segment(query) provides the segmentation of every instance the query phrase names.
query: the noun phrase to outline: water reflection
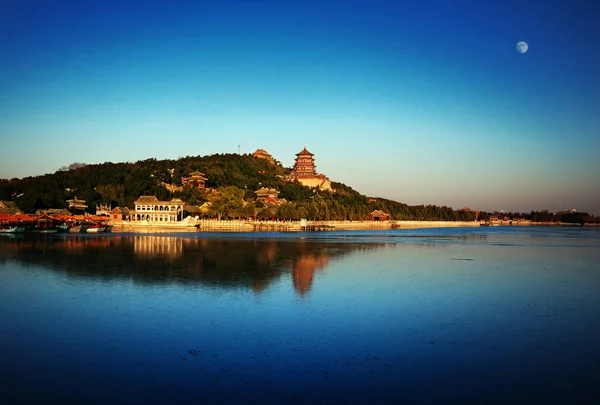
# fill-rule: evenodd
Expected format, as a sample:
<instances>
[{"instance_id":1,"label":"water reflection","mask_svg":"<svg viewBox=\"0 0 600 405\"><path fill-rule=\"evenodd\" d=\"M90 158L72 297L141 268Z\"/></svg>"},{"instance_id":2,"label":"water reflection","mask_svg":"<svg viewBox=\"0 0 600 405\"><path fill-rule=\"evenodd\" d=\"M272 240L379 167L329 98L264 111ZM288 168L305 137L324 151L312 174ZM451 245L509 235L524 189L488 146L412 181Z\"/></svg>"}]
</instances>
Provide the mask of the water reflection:
<instances>
[{"instance_id":1,"label":"water reflection","mask_svg":"<svg viewBox=\"0 0 600 405\"><path fill-rule=\"evenodd\" d=\"M25 263L34 263L53 270L62 271L73 277L84 277L123 278L142 283L166 283L170 282L195 283L216 288L249 288L259 294L284 274L289 274L293 287L299 295L304 296L311 290L316 272L324 270L332 260L345 256L359 249L375 249L384 245L378 243L368 244L300 240L288 241L269 240L223 239L153 235L141 235L129 236L113 235L68 236L4 238L0 239L0 260L13 260Z\"/></svg>"},{"instance_id":2,"label":"water reflection","mask_svg":"<svg viewBox=\"0 0 600 405\"><path fill-rule=\"evenodd\" d=\"M325 232L302 239L302 235L232 236L178 235L92 235L0 237L0 277L0 358L5 371L0 382L3 403L146 403L260 404L369 403L598 403L599 394L597 343L600 339L598 287L600 283L600 241L598 231L564 229L547 234L534 229L385 232L357 234Z\"/></svg>"}]
</instances>

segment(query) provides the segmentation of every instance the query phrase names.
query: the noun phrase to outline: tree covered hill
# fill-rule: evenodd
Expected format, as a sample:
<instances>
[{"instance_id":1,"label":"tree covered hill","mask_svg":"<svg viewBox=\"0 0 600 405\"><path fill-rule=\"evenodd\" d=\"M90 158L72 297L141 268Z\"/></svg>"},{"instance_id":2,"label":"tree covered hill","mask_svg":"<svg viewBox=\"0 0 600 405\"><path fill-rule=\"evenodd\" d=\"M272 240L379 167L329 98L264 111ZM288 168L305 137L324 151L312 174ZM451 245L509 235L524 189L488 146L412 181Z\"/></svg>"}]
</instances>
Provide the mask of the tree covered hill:
<instances>
[{"instance_id":1,"label":"tree covered hill","mask_svg":"<svg viewBox=\"0 0 600 405\"><path fill-rule=\"evenodd\" d=\"M211 210L204 215L220 218L233 218L255 216L262 218L295 219L306 218L317 220L368 220L373 210L382 210L397 220L455 220L470 221L475 220L475 211L455 210L449 207L430 205L411 206L384 198L370 198L341 183L331 182L335 192L314 190L286 180L290 169L249 154L216 154L208 156L189 156L174 160L163 160L149 159L135 162L92 164L74 163L51 174L20 179L0 179L0 200L13 202L24 212L32 213L39 209L67 208L67 200L77 197L87 202L89 212L94 212L97 204L109 204L113 207L133 207L133 203L140 195L155 195L162 200L180 198L191 205L201 205L208 200ZM255 201L255 191L262 187L274 188L280 191L279 197L288 202L280 206L265 206L259 201ZM206 191L183 185L182 178L197 170L207 175ZM526 217L537 219L542 213L532 213ZM489 219L490 213L480 213L480 219ZM175 186L174 192L170 192L166 185ZM572 222L581 222L578 214Z\"/></svg>"},{"instance_id":2,"label":"tree covered hill","mask_svg":"<svg viewBox=\"0 0 600 405\"><path fill-rule=\"evenodd\" d=\"M273 187L283 182L282 176L290 171L280 166L273 166L266 161L249 155L226 154L206 156L190 156L174 160L163 160L149 159L132 163L108 163L90 165L79 163L74 163L51 174L20 179L0 180L0 200L14 200L18 207L27 212L54 207L66 207L66 200L76 197L86 200L90 209L99 203L108 203L114 206L133 207L133 202L141 195L155 195L160 199L169 199L179 197L192 204L202 202L203 194L187 187L181 192L170 193L164 184L182 185L181 179L196 169L208 176L207 187L214 188L234 186L246 191L249 197L253 197L253 192L261 185Z\"/></svg>"}]
</instances>

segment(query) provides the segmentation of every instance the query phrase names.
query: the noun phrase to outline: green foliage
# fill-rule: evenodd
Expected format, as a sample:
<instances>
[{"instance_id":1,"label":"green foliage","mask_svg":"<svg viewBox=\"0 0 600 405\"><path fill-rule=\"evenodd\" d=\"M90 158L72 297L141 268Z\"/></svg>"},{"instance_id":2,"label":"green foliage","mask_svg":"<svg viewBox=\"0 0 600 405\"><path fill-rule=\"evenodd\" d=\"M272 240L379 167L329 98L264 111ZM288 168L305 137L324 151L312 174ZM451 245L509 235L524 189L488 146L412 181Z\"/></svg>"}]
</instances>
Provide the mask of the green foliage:
<instances>
[{"instance_id":1,"label":"green foliage","mask_svg":"<svg viewBox=\"0 0 600 405\"><path fill-rule=\"evenodd\" d=\"M475 221L475 212L466 210L458 211L446 206L424 205L411 206L383 198L368 198L345 184L332 182L335 192L315 190L302 186L298 181L290 182L285 178L291 171L279 164L273 165L265 160L250 155L226 154L217 154L209 156L188 156L175 160L163 160L149 159L132 163L107 163L92 165L77 163L59 169L56 173L20 179L0 179L0 200L13 200L23 212L34 212L39 209L68 207L66 201L75 197L85 200L91 213L99 202L114 206L133 207L133 202L142 195L156 195L161 201L179 197L189 205L201 205L208 201L211 209L207 216L219 218L246 218L256 216L260 218L295 220L302 218L317 220L370 220L372 210L386 211L393 220L422 220ZM570 213L556 214L543 211L529 214L507 214L510 218L519 217L538 222L561 221L575 223L596 223L599 219L584 213ZM204 191L187 186L171 194L165 185L181 186L181 178L196 170L205 174L208 179L206 185L210 190ZM261 202L254 202L255 191L262 187L274 188L280 191L279 198L289 201L281 206L266 206ZM479 218L483 220L489 219L492 214L481 212Z\"/></svg>"}]
</instances>

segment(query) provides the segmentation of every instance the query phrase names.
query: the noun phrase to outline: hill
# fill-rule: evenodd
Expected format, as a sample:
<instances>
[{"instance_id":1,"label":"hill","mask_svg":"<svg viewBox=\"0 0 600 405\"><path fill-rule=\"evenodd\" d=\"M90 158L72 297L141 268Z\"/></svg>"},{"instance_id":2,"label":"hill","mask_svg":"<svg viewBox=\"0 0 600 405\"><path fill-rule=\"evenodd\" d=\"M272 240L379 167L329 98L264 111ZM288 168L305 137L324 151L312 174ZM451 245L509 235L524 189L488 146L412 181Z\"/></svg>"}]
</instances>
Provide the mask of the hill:
<instances>
[{"instance_id":1,"label":"hill","mask_svg":"<svg viewBox=\"0 0 600 405\"><path fill-rule=\"evenodd\" d=\"M373 210L380 210L390 214L391 219L404 220L427 220L470 221L476 219L476 213L468 210L454 210L450 207L430 205L413 206L382 198L370 198L341 183L331 182L335 192L315 190L303 186L299 183L285 180L292 170L278 163L274 164L249 154L217 154L206 156L189 156L174 160L167 159L163 160L149 159L135 162L92 164L74 163L51 174L20 179L0 179L0 200L13 201L20 210L30 213L50 208L67 208L66 201L75 197L86 201L90 212L94 212L95 206L100 203L123 207L133 207L133 203L140 195L156 195L161 201L179 197L191 205L200 205L207 201L211 203L207 216L222 218L232 218L254 216L267 218L290 219L307 218L317 220L368 220ZM278 189L280 198L288 202L279 206L265 206L256 199L255 191L262 187ZM197 170L205 174L207 191L182 185L182 178ZM490 214L481 212L480 219L487 219Z\"/></svg>"}]
</instances>

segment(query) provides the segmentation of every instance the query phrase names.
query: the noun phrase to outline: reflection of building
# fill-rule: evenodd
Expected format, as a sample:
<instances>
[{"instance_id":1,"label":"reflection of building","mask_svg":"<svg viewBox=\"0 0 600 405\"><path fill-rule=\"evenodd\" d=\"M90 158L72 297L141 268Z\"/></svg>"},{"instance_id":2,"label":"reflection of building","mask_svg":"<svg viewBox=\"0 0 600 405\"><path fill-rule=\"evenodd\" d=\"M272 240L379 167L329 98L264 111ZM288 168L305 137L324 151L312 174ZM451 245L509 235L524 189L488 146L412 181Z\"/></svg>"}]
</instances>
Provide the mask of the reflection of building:
<instances>
[{"instance_id":1,"label":"reflection of building","mask_svg":"<svg viewBox=\"0 0 600 405\"><path fill-rule=\"evenodd\" d=\"M183 243L184 239L177 237L147 236L133 236L134 254L142 256L157 256L174 258L175 257L179 257L183 251Z\"/></svg>"},{"instance_id":2,"label":"reflection of building","mask_svg":"<svg viewBox=\"0 0 600 405\"><path fill-rule=\"evenodd\" d=\"M265 159L270 163L274 165L276 163L275 162L272 156L266 151L262 149L257 149L253 154L253 156L260 158Z\"/></svg>"},{"instance_id":3,"label":"reflection of building","mask_svg":"<svg viewBox=\"0 0 600 405\"><path fill-rule=\"evenodd\" d=\"M305 186L313 188L318 188L322 190L331 190L331 182L325 175L316 173L316 166L314 162L314 154L310 153L305 146L302 151L296 154L296 157L294 167L290 176L290 180L297 180Z\"/></svg>"},{"instance_id":4,"label":"reflection of building","mask_svg":"<svg viewBox=\"0 0 600 405\"><path fill-rule=\"evenodd\" d=\"M73 199L67 200L69 212L70 211L73 213L83 213L88 206L85 203L87 202L84 200L80 200L75 196Z\"/></svg>"},{"instance_id":5,"label":"reflection of building","mask_svg":"<svg viewBox=\"0 0 600 405\"><path fill-rule=\"evenodd\" d=\"M295 260L292 266L292 276L294 288L299 294L303 296L311 289L313 280L314 272L327 266L330 257L325 253L322 253L317 255L307 254L303 254L299 259Z\"/></svg>"},{"instance_id":6,"label":"reflection of building","mask_svg":"<svg viewBox=\"0 0 600 405\"><path fill-rule=\"evenodd\" d=\"M278 197L279 191L272 188L270 189L263 187L258 190L254 192L257 196L255 200L260 201L266 205L282 205L287 201L284 199L279 199Z\"/></svg>"},{"instance_id":7,"label":"reflection of building","mask_svg":"<svg viewBox=\"0 0 600 405\"><path fill-rule=\"evenodd\" d=\"M205 189L206 185L207 178L204 173L198 171L190 172L188 177L184 177L181 179L184 186L186 185L192 187L200 189Z\"/></svg>"},{"instance_id":8,"label":"reflection of building","mask_svg":"<svg viewBox=\"0 0 600 405\"><path fill-rule=\"evenodd\" d=\"M138 200L134 201L135 207L134 211L131 214L131 221L138 221L145 220L151 222L174 222L182 220L183 211L185 204L180 198L174 198L169 201L161 201L155 196L141 196Z\"/></svg>"}]
</instances>

